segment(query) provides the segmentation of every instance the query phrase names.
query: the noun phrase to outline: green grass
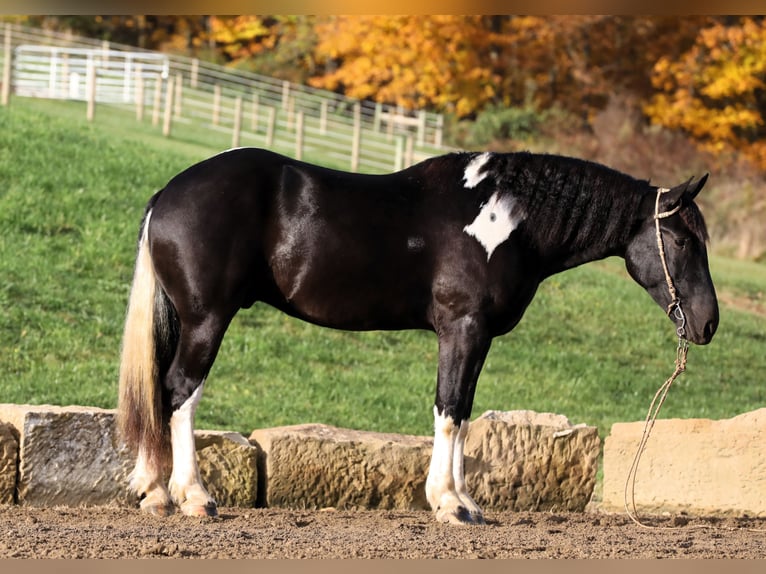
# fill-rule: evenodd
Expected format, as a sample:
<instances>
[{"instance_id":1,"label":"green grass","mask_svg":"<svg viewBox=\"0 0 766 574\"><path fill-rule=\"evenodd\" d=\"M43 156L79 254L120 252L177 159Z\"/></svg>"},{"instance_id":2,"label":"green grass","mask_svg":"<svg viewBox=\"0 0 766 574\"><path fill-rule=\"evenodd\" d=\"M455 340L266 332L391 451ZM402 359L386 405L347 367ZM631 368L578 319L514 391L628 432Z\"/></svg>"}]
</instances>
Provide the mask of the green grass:
<instances>
[{"instance_id":1,"label":"green grass","mask_svg":"<svg viewBox=\"0 0 766 574\"><path fill-rule=\"evenodd\" d=\"M15 99L0 113L0 403L79 404L111 408L116 407L118 358L126 300L132 273L137 227L148 197L180 170L228 145L211 139L208 147L181 133L169 140L124 113L100 113L94 125L86 124L82 104ZM198 411L198 427L235 430L248 434L254 428L304 422L320 422L351 428L430 435L437 357L436 337L428 332L347 333L309 326L260 304L236 316L222 346ZM495 340L477 389L474 416L487 409L530 409L563 413L574 421L597 425L603 438L615 421L642 420L654 392L672 372L675 353L674 328L645 292L628 278L620 259L587 265L545 281L520 325L510 334ZM687 372L675 383L661 417L728 417L766 405L765 316L747 302L762 303L766 284L766 266L713 257L712 272L723 301L719 333L709 347L691 347Z\"/></svg>"}]
</instances>

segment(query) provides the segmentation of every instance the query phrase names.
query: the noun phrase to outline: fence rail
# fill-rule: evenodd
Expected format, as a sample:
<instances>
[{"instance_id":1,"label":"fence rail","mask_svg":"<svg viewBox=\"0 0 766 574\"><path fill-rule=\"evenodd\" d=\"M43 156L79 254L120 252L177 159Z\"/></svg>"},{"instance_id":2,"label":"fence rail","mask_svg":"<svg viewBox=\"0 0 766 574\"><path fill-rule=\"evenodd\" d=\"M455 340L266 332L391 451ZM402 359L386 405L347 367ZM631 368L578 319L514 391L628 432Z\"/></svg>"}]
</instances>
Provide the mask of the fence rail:
<instances>
[{"instance_id":1,"label":"fence rail","mask_svg":"<svg viewBox=\"0 0 766 574\"><path fill-rule=\"evenodd\" d=\"M259 145L299 157L324 158L353 171L382 172L398 169L447 150L443 143L443 119L441 115L423 111L411 112L369 101L356 100L331 92L242 71L236 71L192 58L169 55L9 24L5 28L5 48L0 56L8 77L3 80L3 92L32 97L88 101L88 118L93 120L95 105L134 107L136 118L142 121L151 114L151 122L172 138L174 126L196 126L200 132L230 133L232 145Z\"/></svg>"}]
</instances>

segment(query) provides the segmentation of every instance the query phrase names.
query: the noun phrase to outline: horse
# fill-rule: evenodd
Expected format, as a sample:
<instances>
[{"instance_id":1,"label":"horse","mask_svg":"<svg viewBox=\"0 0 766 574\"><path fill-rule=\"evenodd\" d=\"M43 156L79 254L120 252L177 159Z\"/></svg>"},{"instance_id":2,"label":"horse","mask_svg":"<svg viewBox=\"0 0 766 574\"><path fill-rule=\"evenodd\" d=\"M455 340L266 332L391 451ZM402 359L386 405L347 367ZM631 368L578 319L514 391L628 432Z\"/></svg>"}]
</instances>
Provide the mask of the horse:
<instances>
[{"instance_id":1,"label":"horse","mask_svg":"<svg viewBox=\"0 0 766 574\"><path fill-rule=\"evenodd\" d=\"M344 330L430 330L438 338L438 370L433 410L434 442L426 483L426 497L437 521L461 524L485 524L482 511L469 494L464 477L463 453L477 381L492 340L517 326L543 279L585 263L614 255L624 258L628 273L669 316L684 339L703 346L711 341L718 326L718 303L708 264L706 224L695 199L709 175L664 189L594 162L561 156L529 153L455 152L425 160L400 171L379 175L349 173L302 162L264 149L237 148L210 157L180 172L149 200L139 227L135 270L127 307L120 368L118 419L121 434L137 459L129 482L143 511L163 516L179 510L187 516L216 516L216 503L201 483L196 457L193 431L195 412L224 334L236 312L260 302L315 325Z\"/></svg>"}]
</instances>

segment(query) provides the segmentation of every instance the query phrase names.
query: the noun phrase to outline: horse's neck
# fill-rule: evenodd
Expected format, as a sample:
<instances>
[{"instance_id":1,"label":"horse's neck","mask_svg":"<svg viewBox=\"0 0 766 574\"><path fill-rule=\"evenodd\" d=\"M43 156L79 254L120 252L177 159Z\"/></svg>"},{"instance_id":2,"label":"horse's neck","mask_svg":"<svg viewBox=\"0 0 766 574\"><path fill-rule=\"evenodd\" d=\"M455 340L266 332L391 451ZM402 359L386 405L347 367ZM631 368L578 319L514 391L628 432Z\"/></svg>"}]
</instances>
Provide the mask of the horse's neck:
<instances>
[{"instance_id":1,"label":"horse's neck","mask_svg":"<svg viewBox=\"0 0 766 574\"><path fill-rule=\"evenodd\" d=\"M583 218L582 227L577 226L567 232L560 226L557 231L546 227L545 222L539 221L530 221L529 230L538 236L531 242L538 246L540 259L544 262L545 275L551 275L593 261L612 256L624 256L629 239L639 223L639 209L640 195L627 199L623 205L608 204L601 222L596 219L589 219L592 215Z\"/></svg>"},{"instance_id":2,"label":"horse's neck","mask_svg":"<svg viewBox=\"0 0 766 574\"><path fill-rule=\"evenodd\" d=\"M549 258L545 267L546 271L546 275L551 275L579 266L583 264L613 256L623 256L625 251L625 245L597 245L591 248L581 249L571 253L561 252Z\"/></svg>"}]
</instances>

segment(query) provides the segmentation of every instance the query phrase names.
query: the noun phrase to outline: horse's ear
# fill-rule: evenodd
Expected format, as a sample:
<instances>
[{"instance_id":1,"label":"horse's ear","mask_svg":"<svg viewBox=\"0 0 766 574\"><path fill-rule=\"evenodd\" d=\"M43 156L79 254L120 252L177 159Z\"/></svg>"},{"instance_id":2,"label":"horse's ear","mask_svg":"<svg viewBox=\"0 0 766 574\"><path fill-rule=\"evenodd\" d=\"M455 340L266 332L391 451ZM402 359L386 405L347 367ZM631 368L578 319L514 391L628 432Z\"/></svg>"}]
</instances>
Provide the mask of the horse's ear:
<instances>
[{"instance_id":1,"label":"horse's ear","mask_svg":"<svg viewBox=\"0 0 766 574\"><path fill-rule=\"evenodd\" d=\"M660 204L663 211L666 211L672 209L678 205L683 195L688 192L691 183L693 179L693 177L688 180L664 192L661 197L661 202Z\"/></svg>"},{"instance_id":2,"label":"horse's ear","mask_svg":"<svg viewBox=\"0 0 766 574\"><path fill-rule=\"evenodd\" d=\"M704 186L709 176L709 173L706 173L692 188L688 190L691 199L693 200L698 194Z\"/></svg>"}]
</instances>

